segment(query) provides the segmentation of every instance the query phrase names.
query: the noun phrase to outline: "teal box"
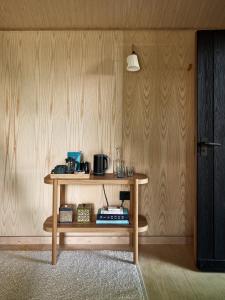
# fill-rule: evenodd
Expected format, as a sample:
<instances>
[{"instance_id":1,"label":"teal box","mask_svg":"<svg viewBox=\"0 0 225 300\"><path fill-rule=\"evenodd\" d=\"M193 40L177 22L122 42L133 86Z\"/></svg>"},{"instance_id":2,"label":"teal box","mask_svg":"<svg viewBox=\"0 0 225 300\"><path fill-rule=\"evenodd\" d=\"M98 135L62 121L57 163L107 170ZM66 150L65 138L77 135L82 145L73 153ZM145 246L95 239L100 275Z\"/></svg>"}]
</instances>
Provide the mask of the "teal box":
<instances>
[{"instance_id":1,"label":"teal box","mask_svg":"<svg viewBox=\"0 0 225 300\"><path fill-rule=\"evenodd\" d=\"M81 161L81 152L80 151L78 152L67 152L67 157L69 158L73 158L75 161L80 163Z\"/></svg>"},{"instance_id":2,"label":"teal box","mask_svg":"<svg viewBox=\"0 0 225 300\"><path fill-rule=\"evenodd\" d=\"M76 171L79 171L80 169L80 164L82 157L82 152L80 151L76 152L67 152L67 157L69 158L73 158L77 163Z\"/></svg>"}]
</instances>

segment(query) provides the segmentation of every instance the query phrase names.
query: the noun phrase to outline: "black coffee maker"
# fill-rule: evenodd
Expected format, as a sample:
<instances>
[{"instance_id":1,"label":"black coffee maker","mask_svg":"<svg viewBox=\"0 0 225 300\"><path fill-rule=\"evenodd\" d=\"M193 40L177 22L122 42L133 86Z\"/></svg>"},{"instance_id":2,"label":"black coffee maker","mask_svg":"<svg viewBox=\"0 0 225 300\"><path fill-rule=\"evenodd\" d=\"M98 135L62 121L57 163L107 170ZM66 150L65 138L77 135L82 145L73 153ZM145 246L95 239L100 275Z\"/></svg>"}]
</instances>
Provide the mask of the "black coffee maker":
<instances>
[{"instance_id":1,"label":"black coffee maker","mask_svg":"<svg viewBox=\"0 0 225 300\"><path fill-rule=\"evenodd\" d=\"M97 176L101 176L105 175L105 172L108 167L108 156L104 154L95 154L94 157L94 161L93 166L94 166L93 170L93 174Z\"/></svg>"}]
</instances>

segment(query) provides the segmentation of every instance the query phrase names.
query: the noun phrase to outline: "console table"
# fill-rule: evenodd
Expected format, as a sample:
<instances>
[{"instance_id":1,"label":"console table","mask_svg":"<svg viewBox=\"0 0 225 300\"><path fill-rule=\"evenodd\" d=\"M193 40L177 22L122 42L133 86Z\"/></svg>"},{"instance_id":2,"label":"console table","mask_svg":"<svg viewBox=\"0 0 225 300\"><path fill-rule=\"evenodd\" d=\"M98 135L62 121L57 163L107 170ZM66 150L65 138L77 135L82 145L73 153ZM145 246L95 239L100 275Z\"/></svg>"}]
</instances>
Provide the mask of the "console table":
<instances>
[{"instance_id":1,"label":"console table","mask_svg":"<svg viewBox=\"0 0 225 300\"><path fill-rule=\"evenodd\" d=\"M115 177L114 174L105 174L105 176L98 176L90 175L90 178L79 179L70 177L66 179L64 175L49 174L44 179L45 184L53 184L52 211L52 216L47 218L43 225L44 230L52 233L52 264L55 265L57 261L57 233L61 234L69 232L118 232L129 233L130 240L130 244L134 253L134 263L138 264L138 233L146 231L148 227L148 225L145 217L138 215L138 195L139 185L146 184L148 183L148 178L143 174L136 174L132 177L120 178ZM68 185L129 185L131 193L129 218L130 216L130 225L118 225L96 224L95 217L90 223L82 224L75 221L70 224L62 224L58 222L57 211L58 213L58 192L60 187L60 205L65 204L65 186Z\"/></svg>"}]
</instances>

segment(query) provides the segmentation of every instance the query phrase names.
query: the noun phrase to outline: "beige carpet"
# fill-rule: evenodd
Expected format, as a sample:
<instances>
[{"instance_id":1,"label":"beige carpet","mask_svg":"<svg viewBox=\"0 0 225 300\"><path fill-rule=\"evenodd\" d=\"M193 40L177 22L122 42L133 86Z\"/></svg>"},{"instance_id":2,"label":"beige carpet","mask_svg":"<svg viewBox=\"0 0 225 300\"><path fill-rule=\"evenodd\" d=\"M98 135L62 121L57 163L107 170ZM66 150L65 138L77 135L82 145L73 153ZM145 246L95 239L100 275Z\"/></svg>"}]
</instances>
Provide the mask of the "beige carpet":
<instances>
[{"instance_id":1,"label":"beige carpet","mask_svg":"<svg viewBox=\"0 0 225 300\"><path fill-rule=\"evenodd\" d=\"M52 254L48 251L0 251L0 299L15 300L28 300L62 299L66 300L70 299L81 300L109 300L113 299L142 300L146 300L147 297L142 277L138 267L132 264L132 253L121 251L62 251L59 256L57 265L53 267L50 263Z\"/></svg>"}]
</instances>

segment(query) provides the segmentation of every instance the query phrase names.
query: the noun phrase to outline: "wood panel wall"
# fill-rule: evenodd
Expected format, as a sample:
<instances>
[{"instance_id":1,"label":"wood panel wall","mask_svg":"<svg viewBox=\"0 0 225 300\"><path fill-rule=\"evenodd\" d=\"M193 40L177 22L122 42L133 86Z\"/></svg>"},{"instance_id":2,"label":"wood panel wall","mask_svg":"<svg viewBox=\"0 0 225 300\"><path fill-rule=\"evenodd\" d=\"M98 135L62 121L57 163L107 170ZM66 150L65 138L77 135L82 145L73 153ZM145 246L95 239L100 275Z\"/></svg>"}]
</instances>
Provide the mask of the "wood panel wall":
<instances>
[{"instance_id":1,"label":"wood panel wall","mask_svg":"<svg viewBox=\"0 0 225 300\"><path fill-rule=\"evenodd\" d=\"M113 157L115 147L123 144L124 156L127 164L135 165L136 169L149 175L151 183L141 191L140 210L147 216L150 227L147 236L192 236L193 205L195 198L194 167L195 104L194 99L194 32L140 31L77 31L33 32L0 32L0 192L1 196L0 217L0 236L46 236L42 229L43 220L51 213L51 187L43 184L43 178L55 164L62 163L68 150L82 150L87 160L92 161L92 153L103 152ZM101 187L77 187L68 189L67 195L68 201L74 203L95 201L96 208L103 205L104 199ZM139 55L142 69L139 73L129 73L125 71L125 60L131 49L133 43ZM114 203L118 196L119 187L107 187L110 202Z\"/></svg>"},{"instance_id":2,"label":"wood panel wall","mask_svg":"<svg viewBox=\"0 0 225 300\"><path fill-rule=\"evenodd\" d=\"M111 155L115 146L121 144L122 138L122 47L122 32L1 32L0 37L0 117L1 121L0 136L0 190L2 202L0 216L0 235L43 235L42 225L45 218L51 214L51 187L43 184L43 177L57 164L62 163L68 151L75 150L82 150L86 160L92 161L92 154L102 152ZM101 187L91 187L87 189L80 187L68 190L68 201L73 203L86 202L96 202L96 207L102 207L104 198ZM110 196L111 189L107 188Z\"/></svg>"},{"instance_id":3,"label":"wood panel wall","mask_svg":"<svg viewBox=\"0 0 225 300\"><path fill-rule=\"evenodd\" d=\"M141 197L140 210L147 216L149 227L148 235L157 236L188 236L193 234L193 207L196 199L195 190L195 138L196 134L195 117L195 93L194 89L195 71L195 45L194 32L149 31L143 32L134 31L126 34L124 42L124 50L127 55L132 42L140 58L141 71L138 73L124 72L124 101L123 106L124 112L123 135L124 155L129 163L136 166L136 170L146 173L150 179L150 183L141 190Z\"/></svg>"}]
</instances>

